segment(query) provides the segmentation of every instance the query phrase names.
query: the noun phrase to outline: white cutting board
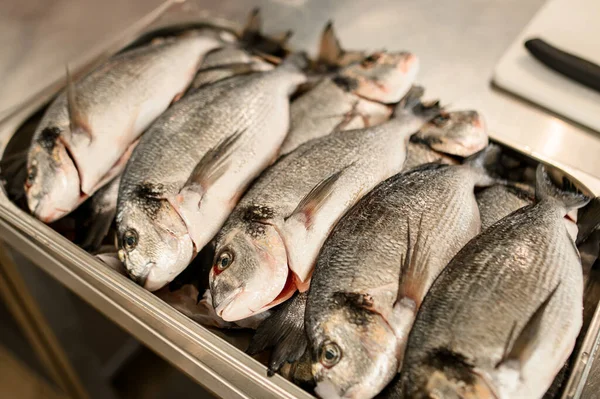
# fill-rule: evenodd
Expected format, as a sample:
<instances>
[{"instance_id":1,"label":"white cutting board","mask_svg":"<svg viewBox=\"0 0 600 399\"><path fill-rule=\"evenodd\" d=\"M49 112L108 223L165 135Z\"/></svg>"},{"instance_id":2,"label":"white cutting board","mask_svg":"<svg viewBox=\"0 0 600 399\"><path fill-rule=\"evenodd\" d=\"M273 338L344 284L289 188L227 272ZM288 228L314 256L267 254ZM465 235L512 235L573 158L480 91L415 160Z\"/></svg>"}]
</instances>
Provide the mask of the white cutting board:
<instances>
[{"instance_id":1,"label":"white cutting board","mask_svg":"<svg viewBox=\"0 0 600 399\"><path fill-rule=\"evenodd\" d=\"M600 93L571 80L548 68L532 57L524 47L524 42L529 38L540 37L556 47L600 65L600 0L549 0L537 14L503 56L494 73L494 82L501 87L548 109L600 132Z\"/></svg>"}]
</instances>

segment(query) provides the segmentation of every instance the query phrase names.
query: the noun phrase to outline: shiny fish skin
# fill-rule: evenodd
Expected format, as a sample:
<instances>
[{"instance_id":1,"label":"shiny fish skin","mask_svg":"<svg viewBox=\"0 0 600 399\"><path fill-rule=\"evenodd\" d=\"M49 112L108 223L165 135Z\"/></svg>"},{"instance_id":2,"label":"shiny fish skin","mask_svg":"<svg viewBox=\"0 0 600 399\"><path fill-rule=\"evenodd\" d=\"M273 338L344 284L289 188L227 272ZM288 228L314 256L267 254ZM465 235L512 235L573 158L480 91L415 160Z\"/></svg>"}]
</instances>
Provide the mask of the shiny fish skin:
<instances>
[{"instance_id":1,"label":"shiny fish skin","mask_svg":"<svg viewBox=\"0 0 600 399\"><path fill-rule=\"evenodd\" d=\"M297 288L306 289L318 251L338 218L362 196L378 183L401 170L404 163L409 136L440 111L434 107L416 115L409 109L399 113L398 117L379 126L336 133L308 142L281 159L261 176L239 203L216 238L215 266L210 273L211 289L218 314L226 320L234 321L269 308L290 297ZM331 192L315 212L310 209L294 212L304 197L319 184L335 174L340 174ZM219 270L217 263L222 254L233 259L227 269Z\"/></svg>"},{"instance_id":2,"label":"shiny fish skin","mask_svg":"<svg viewBox=\"0 0 600 399\"><path fill-rule=\"evenodd\" d=\"M409 90L415 79L418 68L418 59L411 53L383 53L371 62L352 64L341 71L333 78L324 78L317 86L294 101L291 107L291 129L281 149L281 154L287 154L302 144L312 139L322 137L336 130L349 130L378 125L390 118L392 109L384 104L399 101ZM362 96L362 93L370 94L371 97Z\"/></svg>"},{"instance_id":3,"label":"shiny fish skin","mask_svg":"<svg viewBox=\"0 0 600 399\"><path fill-rule=\"evenodd\" d=\"M285 306L279 308L274 312L274 316L261 325L252 342L253 349L257 352L273 348L269 362L269 367L272 372L276 372L285 362L295 362L299 356L295 349L300 345L299 341L304 334L304 325L297 325L290 316L284 313L297 310ZM428 162L441 162L457 164L456 160L432 150L423 144L409 142L406 157L402 170L408 170ZM461 123L470 124L477 124L478 118L466 119ZM303 302L297 300L298 296L293 301L297 306L301 306L303 314L305 306ZM236 274L246 274L245 280L251 274L237 269ZM272 184L264 190L271 190L276 185ZM471 127L465 126L466 131ZM318 139L319 143L325 139ZM293 345L288 344L293 341Z\"/></svg>"},{"instance_id":4,"label":"shiny fish skin","mask_svg":"<svg viewBox=\"0 0 600 399\"><path fill-rule=\"evenodd\" d=\"M204 58L199 70L190 86L190 90L195 90L205 85L213 83L236 75L254 72L267 71L273 69L272 65L258 57L253 56L247 51L239 47L233 46L227 46L209 52Z\"/></svg>"},{"instance_id":5,"label":"shiny fish skin","mask_svg":"<svg viewBox=\"0 0 600 399\"><path fill-rule=\"evenodd\" d=\"M440 153L433 150L427 145L420 143L409 142L407 146L407 155L403 170L407 171L426 163L438 163L452 165L456 165L460 163L457 159L451 157L445 154Z\"/></svg>"},{"instance_id":6,"label":"shiny fish skin","mask_svg":"<svg viewBox=\"0 0 600 399\"><path fill-rule=\"evenodd\" d=\"M339 222L325 243L317 261L309 293L305 315L305 326L313 361L313 372L317 385L316 392L320 397L369 398L375 396L393 378L401 364L405 343L417 310L425 294L437 275L466 242L480 232L479 214L474 195L474 185L489 185L493 180L481 169L484 163L497 157L498 148L490 147L465 164L455 166L428 164L390 178L380 184L356 204ZM325 355L340 352L336 363L329 364Z\"/></svg>"},{"instance_id":7,"label":"shiny fish skin","mask_svg":"<svg viewBox=\"0 0 600 399\"><path fill-rule=\"evenodd\" d=\"M540 164L536 188L537 204L524 207L506 217L469 242L443 271L427 295L410 335L400 381L390 388L389 397L424 398L443 393L448 397L541 398L570 354L581 325L583 284L579 256L563 220L568 210L583 206L588 199L582 196L558 191L546 177L545 172ZM537 313L538 328L520 334ZM543 313L536 312L545 303Z\"/></svg>"},{"instance_id":8,"label":"shiny fish skin","mask_svg":"<svg viewBox=\"0 0 600 399\"><path fill-rule=\"evenodd\" d=\"M222 44L215 31L192 32L177 38L169 38L116 55L91 73L73 84L76 102L72 105L80 119L76 132L71 131L66 93L60 94L47 110L33 137L28 159L29 178L25 184L29 207L36 216L46 222L54 221L73 210L84 200L122 171L129 155L139 136L168 106L176 96L184 92L191 81L204 53Z\"/></svg>"},{"instance_id":9,"label":"shiny fish skin","mask_svg":"<svg viewBox=\"0 0 600 399\"><path fill-rule=\"evenodd\" d=\"M143 137L126 168L120 190L117 219L120 253L132 278L149 290L159 289L170 281L186 267L193 257L217 232L246 187L276 156L289 126L289 95L306 79L292 63L282 65L273 71L232 78L206 87L181 100L155 122ZM229 163L223 174L200 194L193 182L188 182L190 175L202 158L226 139L235 135L239 138L239 146L234 149ZM124 237L130 237L129 245L125 245Z\"/></svg>"},{"instance_id":10,"label":"shiny fish skin","mask_svg":"<svg viewBox=\"0 0 600 399\"><path fill-rule=\"evenodd\" d=\"M533 203L534 197L533 189L529 193L526 189L508 185L498 184L480 191L476 195L476 197L480 212L482 228L483 231L493 224L506 216L516 210Z\"/></svg>"}]
</instances>

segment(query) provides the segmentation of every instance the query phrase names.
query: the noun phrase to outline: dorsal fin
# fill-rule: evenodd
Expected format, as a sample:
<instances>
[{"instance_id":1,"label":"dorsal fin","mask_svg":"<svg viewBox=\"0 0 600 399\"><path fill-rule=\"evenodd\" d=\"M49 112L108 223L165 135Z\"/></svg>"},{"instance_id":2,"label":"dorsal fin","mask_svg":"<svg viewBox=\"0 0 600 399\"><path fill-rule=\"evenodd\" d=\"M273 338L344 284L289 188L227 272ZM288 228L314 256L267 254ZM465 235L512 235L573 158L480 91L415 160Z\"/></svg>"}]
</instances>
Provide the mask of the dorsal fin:
<instances>
[{"instance_id":1,"label":"dorsal fin","mask_svg":"<svg viewBox=\"0 0 600 399\"><path fill-rule=\"evenodd\" d=\"M560 281L555 287L538 307L526 323L511 345L509 345L515 330L516 322L510 332L507 343L505 346L504 353L500 361L496 364L496 369L510 361L515 361L521 365L529 359L537 346L541 333L541 326L544 313L557 290L560 285Z\"/></svg>"},{"instance_id":2,"label":"dorsal fin","mask_svg":"<svg viewBox=\"0 0 600 399\"><path fill-rule=\"evenodd\" d=\"M207 152L196 166L190 176L184 187L200 194L204 194L208 188L226 172L230 164L232 154L238 146L239 140L245 129L234 132L232 135L227 137Z\"/></svg>"},{"instance_id":3,"label":"dorsal fin","mask_svg":"<svg viewBox=\"0 0 600 399\"><path fill-rule=\"evenodd\" d=\"M260 9L261 8L257 7L252 9L250 13L245 27L244 28L242 36L260 34L262 27L262 19Z\"/></svg>"},{"instance_id":4,"label":"dorsal fin","mask_svg":"<svg viewBox=\"0 0 600 399\"><path fill-rule=\"evenodd\" d=\"M338 60L340 59L344 52L336 35L334 29L332 20L329 20L326 25L322 33L321 37L318 57L318 61L332 66L337 64Z\"/></svg>"},{"instance_id":5,"label":"dorsal fin","mask_svg":"<svg viewBox=\"0 0 600 399\"><path fill-rule=\"evenodd\" d=\"M79 134L85 134L92 141L92 136L86 116L82 112L77 102L76 89L71 77L68 66L66 66L66 85L67 107L70 125L70 130L72 135Z\"/></svg>"},{"instance_id":6,"label":"dorsal fin","mask_svg":"<svg viewBox=\"0 0 600 399\"><path fill-rule=\"evenodd\" d=\"M331 195L335 184L345 170L354 164L351 164L334 173L317 184L299 203L292 213L285 218L286 221L295 216L300 216L304 224L307 228L311 225L313 215L319 211L319 210Z\"/></svg>"}]
</instances>

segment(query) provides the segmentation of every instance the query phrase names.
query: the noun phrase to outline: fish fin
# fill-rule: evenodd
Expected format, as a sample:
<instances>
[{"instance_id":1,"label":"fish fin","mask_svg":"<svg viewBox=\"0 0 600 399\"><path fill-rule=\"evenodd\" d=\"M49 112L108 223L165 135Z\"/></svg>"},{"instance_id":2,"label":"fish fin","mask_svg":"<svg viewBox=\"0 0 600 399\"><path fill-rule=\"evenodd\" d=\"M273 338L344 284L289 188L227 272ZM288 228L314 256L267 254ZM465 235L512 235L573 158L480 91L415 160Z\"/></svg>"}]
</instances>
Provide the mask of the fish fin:
<instances>
[{"instance_id":1,"label":"fish fin","mask_svg":"<svg viewBox=\"0 0 600 399\"><path fill-rule=\"evenodd\" d=\"M290 39L293 35L295 33L291 30L287 30L287 31L281 33L273 36L273 40L277 42L282 46L284 46Z\"/></svg>"},{"instance_id":2,"label":"fish fin","mask_svg":"<svg viewBox=\"0 0 600 399\"><path fill-rule=\"evenodd\" d=\"M318 58L318 61L329 66L333 66L337 65L339 59L343 56L344 52L341 46L334 29L332 20L329 20L326 25L321 35Z\"/></svg>"},{"instance_id":3,"label":"fish fin","mask_svg":"<svg viewBox=\"0 0 600 399\"><path fill-rule=\"evenodd\" d=\"M422 213L419 221L419 225L414 245L412 243L412 238L410 224L410 220L407 216L407 234L406 238L407 244L407 248L406 255L402 257L402 264L400 270L398 291L395 305L399 304L403 298L411 299L418 309L423 299L428 284L424 283L429 280L429 273L426 266L429 253L422 250L427 241L427 237L424 237L422 227L424 214Z\"/></svg>"},{"instance_id":4,"label":"fish fin","mask_svg":"<svg viewBox=\"0 0 600 399\"><path fill-rule=\"evenodd\" d=\"M538 307L526 323L511 345L508 344L512 338L513 332L516 329L514 324L509 335L509 340L506 345L503 356L497 364L496 369L510 361L517 361L520 366L529 359L538 343L541 333L541 327L544 313L560 285L560 281Z\"/></svg>"},{"instance_id":5,"label":"fish fin","mask_svg":"<svg viewBox=\"0 0 600 399\"><path fill-rule=\"evenodd\" d=\"M252 338L246 353L253 355L272 348L269 361L269 374L272 375L276 372L286 363L293 363L300 359L305 352L308 343L304 328L304 315L308 293L297 293L291 300L287 301L278 308L274 313L261 323Z\"/></svg>"},{"instance_id":6,"label":"fish fin","mask_svg":"<svg viewBox=\"0 0 600 399\"><path fill-rule=\"evenodd\" d=\"M292 213L283 219L286 221L293 217L301 217L306 228L310 227L312 223L313 215L317 213L331 196L335 184L347 168L353 165L353 163L349 165L331 175L317 184L299 203Z\"/></svg>"},{"instance_id":7,"label":"fish fin","mask_svg":"<svg viewBox=\"0 0 600 399\"><path fill-rule=\"evenodd\" d=\"M600 228L600 197L596 197L591 200L589 204L584 208L580 210L577 223L578 227L577 245L583 243L592 233Z\"/></svg>"},{"instance_id":8,"label":"fish fin","mask_svg":"<svg viewBox=\"0 0 600 399\"><path fill-rule=\"evenodd\" d=\"M67 106L70 125L70 130L72 135L77 134L83 134L87 136L91 142L93 138L86 116L82 113L77 101L76 89L69 70L68 66L66 66L66 84Z\"/></svg>"},{"instance_id":9,"label":"fish fin","mask_svg":"<svg viewBox=\"0 0 600 399\"><path fill-rule=\"evenodd\" d=\"M250 13L246 24L243 30L242 36L251 35L255 35L259 34L262 30L262 18L260 8L256 7L257 8L252 9Z\"/></svg>"},{"instance_id":10,"label":"fish fin","mask_svg":"<svg viewBox=\"0 0 600 399\"><path fill-rule=\"evenodd\" d=\"M537 168L536 173L536 190L535 194L538 201L541 201L547 199L553 199L562 204L567 211L583 207L591 200L586 196L580 193L572 191L567 191L560 188L552 182L544 165L540 163Z\"/></svg>"},{"instance_id":11,"label":"fish fin","mask_svg":"<svg viewBox=\"0 0 600 399\"><path fill-rule=\"evenodd\" d=\"M227 137L206 153L194 169L184 187L200 194L204 194L208 188L218 180L227 170L230 164L232 153L239 147L239 139L246 129L242 129L235 132L231 135Z\"/></svg>"},{"instance_id":12,"label":"fish fin","mask_svg":"<svg viewBox=\"0 0 600 399\"><path fill-rule=\"evenodd\" d=\"M424 88L421 86L413 85L407 93L396 106L394 114L395 117L401 117L409 113L421 116L422 118L431 119L440 114L443 110L443 108L438 101L423 102L422 98L424 94Z\"/></svg>"},{"instance_id":13,"label":"fish fin","mask_svg":"<svg viewBox=\"0 0 600 399\"><path fill-rule=\"evenodd\" d=\"M473 168L473 170L477 171L476 178L476 186L483 187L489 186L498 183L504 184L505 182L496 176L493 169L497 164L502 154L502 150L498 145L490 144L482 150L465 159L463 165L468 165Z\"/></svg>"}]
</instances>

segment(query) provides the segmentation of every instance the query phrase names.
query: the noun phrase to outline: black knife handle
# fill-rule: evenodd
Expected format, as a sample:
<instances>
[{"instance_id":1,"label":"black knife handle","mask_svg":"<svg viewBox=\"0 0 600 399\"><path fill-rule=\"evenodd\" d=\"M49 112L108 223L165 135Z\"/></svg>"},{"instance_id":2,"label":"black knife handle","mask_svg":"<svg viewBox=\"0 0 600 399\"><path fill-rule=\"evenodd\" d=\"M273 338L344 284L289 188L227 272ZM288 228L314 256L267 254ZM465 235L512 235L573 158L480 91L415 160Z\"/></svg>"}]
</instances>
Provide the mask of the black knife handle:
<instances>
[{"instance_id":1,"label":"black knife handle","mask_svg":"<svg viewBox=\"0 0 600 399\"><path fill-rule=\"evenodd\" d=\"M559 49L539 38L536 38L525 41L525 48L537 59L545 65L559 73L588 87L600 92L600 66L589 61Z\"/></svg>"}]
</instances>

